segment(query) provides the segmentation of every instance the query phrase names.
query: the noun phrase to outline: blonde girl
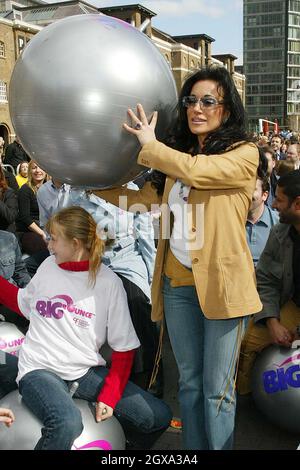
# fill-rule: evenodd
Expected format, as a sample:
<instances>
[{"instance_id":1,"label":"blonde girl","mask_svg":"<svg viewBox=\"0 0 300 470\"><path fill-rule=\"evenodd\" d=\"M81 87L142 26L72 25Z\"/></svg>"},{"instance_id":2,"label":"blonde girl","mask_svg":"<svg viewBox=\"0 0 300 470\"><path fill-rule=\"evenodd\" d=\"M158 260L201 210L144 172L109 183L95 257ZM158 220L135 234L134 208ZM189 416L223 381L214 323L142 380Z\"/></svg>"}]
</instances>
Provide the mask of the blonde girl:
<instances>
[{"instance_id":1,"label":"blonde girl","mask_svg":"<svg viewBox=\"0 0 300 470\"><path fill-rule=\"evenodd\" d=\"M44 449L66 450L71 448L74 440L82 433L82 416L68 391L77 387L74 397L96 402L96 421L106 420L114 414L123 426L128 440L138 447L150 446L169 425L171 413L167 405L128 381L135 351L139 343L130 318L126 295L121 281L114 272L100 262L104 243L98 236L96 225L91 215L81 207L69 207L52 216L46 227L51 237L49 244L51 255L42 263L37 272L25 289L18 289L0 277L0 301L30 321L26 338L19 355L18 371L16 380L25 403L43 423L42 435L35 448ZM113 351L109 370L105 367L106 363L99 351L106 341Z\"/></svg>"},{"instance_id":2,"label":"blonde girl","mask_svg":"<svg viewBox=\"0 0 300 470\"><path fill-rule=\"evenodd\" d=\"M38 165L36 161L31 160L28 166L28 181L18 190L18 200L19 214L16 223L16 227L21 246L23 252L31 255L40 251L47 249L46 239L46 235L39 225L39 209L36 196L38 190L47 179L47 174Z\"/></svg>"}]
</instances>

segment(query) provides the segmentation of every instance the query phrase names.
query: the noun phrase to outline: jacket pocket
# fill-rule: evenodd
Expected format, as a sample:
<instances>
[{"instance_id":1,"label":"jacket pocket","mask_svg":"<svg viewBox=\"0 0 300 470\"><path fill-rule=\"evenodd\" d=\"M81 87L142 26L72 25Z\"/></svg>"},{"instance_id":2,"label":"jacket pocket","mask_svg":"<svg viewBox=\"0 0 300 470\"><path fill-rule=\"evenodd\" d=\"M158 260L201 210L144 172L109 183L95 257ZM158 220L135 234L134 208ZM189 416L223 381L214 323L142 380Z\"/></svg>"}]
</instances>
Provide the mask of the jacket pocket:
<instances>
[{"instance_id":1,"label":"jacket pocket","mask_svg":"<svg viewBox=\"0 0 300 470\"><path fill-rule=\"evenodd\" d=\"M219 259L219 263L224 283L226 303L228 304L235 305L241 304L252 299L255 292L256 292L254 280L254 266L250 264L246 252L222 258Z\"/></svg>"},{"instance_id":2,"label":"jacket pocket","mask_svg":"<svg viewBox=\"0 0 300 470\"><path fill-rule=\"evenodd\" d=\"M15 257L13 256L7 256L9 257L1 258L0 261L0 275L4 277L9 280L10 279L11 279L14 273L15 265Z\"/></svg>"}]
</instances>

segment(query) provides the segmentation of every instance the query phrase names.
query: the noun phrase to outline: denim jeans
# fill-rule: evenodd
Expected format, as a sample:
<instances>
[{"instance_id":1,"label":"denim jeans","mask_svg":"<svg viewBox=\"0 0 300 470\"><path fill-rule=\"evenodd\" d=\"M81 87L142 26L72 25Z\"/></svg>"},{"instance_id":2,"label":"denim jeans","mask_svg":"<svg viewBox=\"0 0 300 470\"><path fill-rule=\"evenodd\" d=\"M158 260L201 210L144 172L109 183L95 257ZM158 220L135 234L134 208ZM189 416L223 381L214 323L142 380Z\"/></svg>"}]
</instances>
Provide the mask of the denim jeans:
<instances>
[{"instance_id":1,"label":"denim jeans","mask_svg":"<svg viewBox=\"0 0 300 470\"><path fill-rule=\"evenodd\" d=\"M39 369L28 373L20 380L19 387L24 402L43 423L42 436L35 448L39 450L67 450L71 448L74 441L82 432L82 425L81 414L69 393L69 388L73 381L69 382L62 379L55 374L46 370ZM171 409L163 402L129 381L123 394L114 410L114 414L121 424L127 439L134 448L150 448L168 426L172 417ZM82 377L76 380L80 384L73 398L80 398L91 402L95 402L103 384L106 375L109 371L104 367L93 367Z\"/></svg>"},{"instance_id":2,"label":"denim jeans","mask_svg":"<svg viewBox=\"0 0 300 470\"><path fill-rule=\"evenodd\" d=\"M0 399L9 393L17 388L16 378L18 373L18 359L16 356L5 353L2 351L0 351Z\"/></svg>"},{"instance_id":3,"label":"denim jeans","mask_svg":"<svg viewBox=\"0 0 300 470\"><path fill-rule=\"evenodd\" d=\"M240 344L248 317L236 318L221 320L210 320L205 317L200 307L195 286L171 287L168 277L164 277L164 308L167 327L172 347L179 371L179 398L183 428L183 444L185 449L208 449L215 450L220 449L227 450L232 448L236 405L234 379Z\"/></svg>"}]
</instances>

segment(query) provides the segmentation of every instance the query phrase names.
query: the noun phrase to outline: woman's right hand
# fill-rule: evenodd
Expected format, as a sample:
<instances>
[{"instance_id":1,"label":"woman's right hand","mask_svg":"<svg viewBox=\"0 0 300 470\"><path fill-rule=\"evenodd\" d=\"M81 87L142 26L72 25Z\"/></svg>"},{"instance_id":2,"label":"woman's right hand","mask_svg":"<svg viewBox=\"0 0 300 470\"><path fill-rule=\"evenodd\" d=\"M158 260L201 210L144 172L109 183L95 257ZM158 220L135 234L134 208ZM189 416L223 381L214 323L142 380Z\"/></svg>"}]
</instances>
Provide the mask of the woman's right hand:
<instances>
[{"instance_id":1,"label":"woman's right hand","mask_svg":"<svg viewBox=\"0 0 300 470\"><path fill-rule=\"evenodd\" d=\"M155 129L158 115L157 111L154 112L152 117L149 123L146 115L142 105L137 103L137 115L130 109L128 109L128 114L132 121L133 126L131 127L126 123L123 124L123 128L128 132L136 136L142 146L151 141L156 140Z\"/></svg>"}]
</instances>

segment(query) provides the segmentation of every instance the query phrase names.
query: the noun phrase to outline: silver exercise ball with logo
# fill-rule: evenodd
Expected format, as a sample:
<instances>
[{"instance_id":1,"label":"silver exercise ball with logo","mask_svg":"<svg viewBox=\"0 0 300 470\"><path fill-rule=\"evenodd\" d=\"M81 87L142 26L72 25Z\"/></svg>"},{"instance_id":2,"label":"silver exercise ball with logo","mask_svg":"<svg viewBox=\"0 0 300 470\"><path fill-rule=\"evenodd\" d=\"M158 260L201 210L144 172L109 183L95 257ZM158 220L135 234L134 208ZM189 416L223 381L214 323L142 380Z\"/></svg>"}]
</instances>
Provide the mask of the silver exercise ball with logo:
<instances>
[{"instance_id":1,"label":"silver exercise ball with logo","mask_svg":"<svg viewBox=\"0 0 300 470\"><path fill-rule=\"evenodd\" d=\"M122 129L122 123L128 121L127 108L135 109L137 102L142 104L149 119L156 109L159 114L157 129L157 139L162 140L174 118L177 99L176 85L167 61L148 37L130 24L102 14L86 14L61 19L46 27L33 37L17 61L10 81L9 106L13 125L26 152L50 175L66 183L87 188L103 188L126 183L144 172L145 168L135 164L140 148L136 138Z\"/></svg>"},{"instance_id":2,"label":"silver exercise ball with logo","mask_svg":"<svg viewBox=\"0 0 300 470\"><path fill-rule=\"evenodd\" d=\"M257 407L271 422L288 431L298 433L300 432L300 421L298 418L300 415L300 349L280 347L276 345L271 345L265 349L258 355L253 368L252 375L252 395Z\"/></svg>"},{"instance_id":3,"label":"silver exercise ball with logo","mask_svg":"<svg viewBox=\"0 0 300 470\"><path fill-rule=\"evenodd\" d=\"M16 419L10 428L0 425L0 450L33 450L41 436L41 423L33 414L22 401L21 397L17 391L13 391L0 400L0 407L12 409ZM117 419L113 416L107 420L97 423L94 417L94 407L86 401L78 399L74 399L75 404L80 410L84 428L82 433L74 442L72 450L125 450L125 436L121 426Z\"/></svg>"}]
</instances>

